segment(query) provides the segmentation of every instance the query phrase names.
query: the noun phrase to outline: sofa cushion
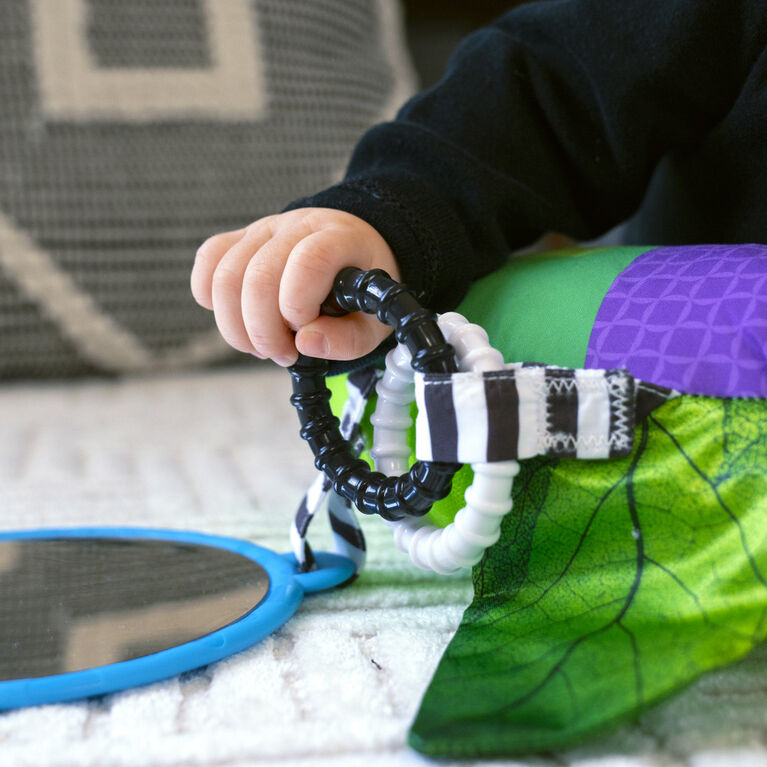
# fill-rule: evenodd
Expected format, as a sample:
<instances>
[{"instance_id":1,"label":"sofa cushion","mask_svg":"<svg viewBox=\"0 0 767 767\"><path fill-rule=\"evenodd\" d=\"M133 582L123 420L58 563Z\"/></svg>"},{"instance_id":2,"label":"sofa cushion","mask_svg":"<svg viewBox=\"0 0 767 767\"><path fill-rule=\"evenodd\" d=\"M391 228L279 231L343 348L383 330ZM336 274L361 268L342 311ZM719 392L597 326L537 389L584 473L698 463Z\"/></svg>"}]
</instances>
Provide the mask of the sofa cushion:
<instances>
[{"instance_id":1,"label":"sofa cushion","mask_svg":"<svg viewBox=\"0 0 767 767\"><path fill-rule=\"evenodd\" d=\"M403 45L396 0L163 0L126 4L117 0L8 0L0 5L0 312L0 378L146 371L233 358L216 332L211 315L194 304L187 284L196 246L211 233L241 226L339 178L353 144L366 127L390 114L410 91L410 71Z\"/></svg>"}]
</instances>

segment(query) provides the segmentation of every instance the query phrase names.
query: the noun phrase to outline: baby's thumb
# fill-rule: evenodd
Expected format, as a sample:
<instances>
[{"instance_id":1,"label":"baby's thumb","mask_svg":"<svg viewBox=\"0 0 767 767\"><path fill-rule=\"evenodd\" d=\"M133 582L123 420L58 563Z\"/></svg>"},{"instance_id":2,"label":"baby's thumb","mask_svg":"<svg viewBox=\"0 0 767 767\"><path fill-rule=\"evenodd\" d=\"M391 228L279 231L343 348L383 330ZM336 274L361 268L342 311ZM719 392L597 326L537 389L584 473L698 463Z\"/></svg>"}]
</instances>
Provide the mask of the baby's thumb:
<instances>
[{"instance_id":1,"label":"baby's thumb","mask_svg":"<svg viewBox=\"0 0 767 767\"><path fill-rule=\"evenodd\" d=\"M296 335L295 341L298 351L305 355L336 360L353 360L372 352L393 330L379 322L375 316L355 313L341 317L321 316L299 329Z\"/></svg>"}]
</instances>

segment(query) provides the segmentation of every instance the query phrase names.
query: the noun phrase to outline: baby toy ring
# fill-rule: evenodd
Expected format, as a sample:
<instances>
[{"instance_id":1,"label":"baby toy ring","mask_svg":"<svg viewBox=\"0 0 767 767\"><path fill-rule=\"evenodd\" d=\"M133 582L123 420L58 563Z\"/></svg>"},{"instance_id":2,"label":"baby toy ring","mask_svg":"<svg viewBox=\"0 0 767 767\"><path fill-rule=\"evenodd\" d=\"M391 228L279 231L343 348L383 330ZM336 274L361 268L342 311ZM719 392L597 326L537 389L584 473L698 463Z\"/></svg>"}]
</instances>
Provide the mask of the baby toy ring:
<instances>
[{"instance_id":1,"label":"baby toy ring","mask_svg":"<svg viewBox=\"0 0 767 767\"><path fill-rule=\"evenodd\" d=\"M473 481L464 494L465 506L458 511L453 521L445 527L439 527L423 519L406 518L390 523L394 531L395 545L408 555L418 568L445 574L476 564L500 536L501 522L512 506L511 492L513 479L520 470L517 460L492 462L474 462L470 465L474 473ZM400 345L387 354L385 373L376 386L378 402L370 421L374 427L371 453L377 469L396 475L408 465L410 450L407 440L407 432L410 421L410 405L414 398L413 374L407 349ZM454 311L439 316L438 324L446 339L454 347L460 371L489 372L504 369L503 355L490 345L486 331Z\"/></svg>"},{"instance_id":2,"label":"baby toy ring","mask_svg":"<svg viewBox=\"0 0 767 767\"><path fill-rule=\"evenodd\" d=\"M302 438L307 441L315 457L315 466L329 478L336 492L349 500L364 514L377 514L390 521L425 515L434 503L449 493L453 476L460 464L432 461L417 461L406 474L391 476L372 471L364 461L353 456L338 428L338 420L332 413L329 405L330 393L325 384L329 362L301 355L289 370L293 383L291 402L298 411ZM349 266L337 275L334 285L334 296L342 310L349 312L360 311L377 315L380 321L394 328L396 339L410 351L413 370L426 373L451 373L457 371L453 348L445 341L433 313L421 307L407 287L394 281L382 270L363 271Z\"/></svg>"}]
</instances>

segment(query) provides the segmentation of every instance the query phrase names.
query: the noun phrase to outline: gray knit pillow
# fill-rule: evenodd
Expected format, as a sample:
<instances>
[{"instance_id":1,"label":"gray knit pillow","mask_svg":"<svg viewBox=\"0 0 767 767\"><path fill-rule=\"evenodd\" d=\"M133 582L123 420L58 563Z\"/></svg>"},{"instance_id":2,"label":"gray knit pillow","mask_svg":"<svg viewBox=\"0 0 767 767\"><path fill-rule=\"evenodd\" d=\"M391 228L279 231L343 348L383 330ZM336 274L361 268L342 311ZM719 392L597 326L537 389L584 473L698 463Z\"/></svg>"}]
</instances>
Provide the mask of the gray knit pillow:
<instances>
[{"instance_id":1,"label":"gray knit pillow","mask_svg":"<svg viewBox=\"0 0 767 767\"><path fill-rule=\"evenodd\" d=\"M228 355L209 314L195 305L189 291L189 273L197 245L209 234L245 224L339 178L355 140L370 125L390 115L412 86L395 0L1 0L0 15L0 378L155 370L217 360Z\"/></svg>"}]
</instances>

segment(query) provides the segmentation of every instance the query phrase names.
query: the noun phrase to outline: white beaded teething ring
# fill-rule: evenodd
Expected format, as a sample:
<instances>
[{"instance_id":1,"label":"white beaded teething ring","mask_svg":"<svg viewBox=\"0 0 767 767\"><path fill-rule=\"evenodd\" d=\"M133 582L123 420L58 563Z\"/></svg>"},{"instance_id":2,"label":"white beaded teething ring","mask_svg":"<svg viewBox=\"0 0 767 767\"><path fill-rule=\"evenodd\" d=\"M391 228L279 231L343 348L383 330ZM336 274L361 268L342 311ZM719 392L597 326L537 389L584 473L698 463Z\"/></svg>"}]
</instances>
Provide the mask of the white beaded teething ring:
<instances>
[{"instance_id":1,"label":"white beaded teething ring","mask_svg":"<svg viewBox=\"0 0 767 767\"><path fill-rule=\"evenodd\" d=\"M520 469L516 460L493 463L473 463L474 481L465 494L466 505L458 512L453 522L443 529L422 518L408 518L388 523L394 530L395 543L400 550L407 552L416 566L445 575L478 562L486 549L498 540L502 520L512 507L511 492L513 478ZM376 469L388 475L398 475L407 471L410 452L407 442L407 433L410 423L410 406L414 399L414 374L410 364L410 352L401 343L387 355L385 373L377 385L378 402L371 420L374 428L373 446L370 452L374 460ZM490 346L485 330L457 313L451 312L440 316L437 321L446 341L454 347L460 371L482 372L503 369L504 361L500 352Z\"/></svg>"}]
</instances>

